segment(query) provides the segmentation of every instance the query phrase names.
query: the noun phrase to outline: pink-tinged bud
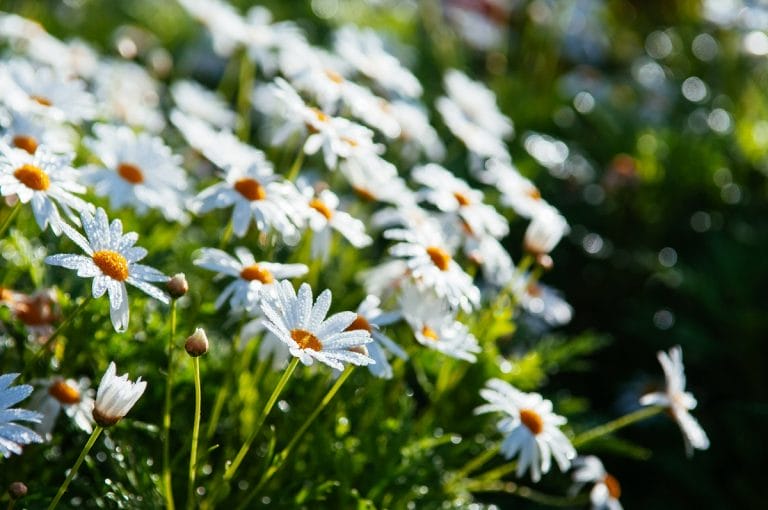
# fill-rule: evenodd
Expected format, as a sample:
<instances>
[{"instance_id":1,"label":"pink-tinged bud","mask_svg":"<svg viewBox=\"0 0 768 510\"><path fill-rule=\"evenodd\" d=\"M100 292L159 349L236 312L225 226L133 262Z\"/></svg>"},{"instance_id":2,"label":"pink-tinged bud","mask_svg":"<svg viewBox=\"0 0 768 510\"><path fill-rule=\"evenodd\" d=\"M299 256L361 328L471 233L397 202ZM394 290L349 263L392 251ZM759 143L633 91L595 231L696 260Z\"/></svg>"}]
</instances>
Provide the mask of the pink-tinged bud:
<instances>
[{"instance_id":1,"label":"pink-tinged bud","mask_svg":"<svg viewBox=\"0 0 768 510\"><path fill-rule=\"evenodd\" d=\"M201 328L197 328L193 334L186 339L185 346L186 352L192 357L198 357L208 352L209 346L209 342L205 331Z\"/></svg>"},{"instance_id":2,"label":"pink-tinged bud","mask_svg":"<svg viewBox=\"0 0 768 510\"><path fill-rule=\"evenodd\" d=\"M185 295L189 291L189 286L184 273L178 273L173 276L167 283L167 289L169 293L173 299L177 299Z\"/></svg>"},{"instance_id":3,"label":"pink-tinged bud","mask_svg":"<svg viewBox=\"0 0 768 510\"><path fill-rule=\"evenodd\" d=\"M22 498L27 495L28 489L26 485L23 482L17 481L10 484L8 488L8 493L10 496L11 500L17 500Z\"/></svg>"}]
</instances>

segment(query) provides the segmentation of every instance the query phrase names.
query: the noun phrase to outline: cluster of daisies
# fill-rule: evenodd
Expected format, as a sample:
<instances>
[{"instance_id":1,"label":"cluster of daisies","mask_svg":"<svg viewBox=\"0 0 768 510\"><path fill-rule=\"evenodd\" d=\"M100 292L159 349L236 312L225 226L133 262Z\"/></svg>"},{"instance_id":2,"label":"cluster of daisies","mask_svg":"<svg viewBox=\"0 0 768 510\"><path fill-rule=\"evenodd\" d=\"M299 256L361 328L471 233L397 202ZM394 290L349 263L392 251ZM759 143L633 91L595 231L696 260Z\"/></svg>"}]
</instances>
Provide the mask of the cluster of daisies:
<instances>
[{"instance_id":1,"label":"cluster of daisies","mask_svg":"<svg viewBox=\"0 0 768 510\"><path fill-rule=\"evenodd\" d=\"M345 26L336 30L331 51L312 45L294 23L272 21L268 10L255 6L245 16L220 0L178 0L184 9L206 26L217 56L252 66L259 78L240 95L245 108L236 113L222 96L192 80L177 80L166 87L143 67L124 59L104 57L82 42L61 42L35 23L11 14L0 14L0 33L10 46L0 65L0 189L7 219L21 207L30 207L40 231L68 238L80 251L47 255L45 263L75 271L78 277L92 279L92 298L108 295L111 323L118 334L130 329L128 283L161 303L170 303L167 274L140 262L149 254L115 215L128 208L141 218L155 212L169 224L187 225L222 208L231 219L215 236L218 247L199 248L192 261L175 261L176 268L190 262L226 281L214 305L242 323L242 339L260 338L259 355L280 370L293 356L306 365L318 362L341 371L347 364L367 366L375 377L393 378L393 359L407 360L412 347L385 331L399 322L422 347L472 364L483 348L463 320L503 296L552 328L570 321L571 309L556 292L537 281L552 264L550 253L569 230L567 221L516 168L506 146L515 129L489 89L456 69L444 73L444 94L431 106L440 116L432 120L419 81L374 31ZM88 379L56 377L43 383L32 399L35 412L9 408L32 393L30 385L9 386L18 374L0 376L0 454L21 453L21 446L50 436L61 409L85 432L116 422L136 403L147 383L118 378L111 363L94 398ZM550 469L552 457L563 472L573 466L576 481L594 483L593 502L598 506L617 499L618 485L595 458L580 459L561 427L567 423L540 394L522 392L495 378L479 394L489 402L475 411L503 413L498 429L504 436L499 450L506 458L518 457L517 475L529 472L534 482ZM325 289L315 299L310 284L293 285L346 249L375 251L374 244L387 250L358 276L367 294L355 310L330 314L332 293ZM697 403L685 389L680 350L659 354L667 379L667 392L645 396L641 403L669 407L691 448L707 448L707 438L688 412ZM25 325L50 327L37 333L51 336L50 325L61 317L54 298L2 289L1 300ZM466 181L441 165L448 149L433 123L438 120L468 151ZM529 220L522 244L523 259L516 265L508 252L509 215ZM291 164L277 167L266 154L271 150L290 154ZM292 264L272 261L275 248L296 255ZM15 422L36 422L34 431Z\"/></svg>"}]
</instances>

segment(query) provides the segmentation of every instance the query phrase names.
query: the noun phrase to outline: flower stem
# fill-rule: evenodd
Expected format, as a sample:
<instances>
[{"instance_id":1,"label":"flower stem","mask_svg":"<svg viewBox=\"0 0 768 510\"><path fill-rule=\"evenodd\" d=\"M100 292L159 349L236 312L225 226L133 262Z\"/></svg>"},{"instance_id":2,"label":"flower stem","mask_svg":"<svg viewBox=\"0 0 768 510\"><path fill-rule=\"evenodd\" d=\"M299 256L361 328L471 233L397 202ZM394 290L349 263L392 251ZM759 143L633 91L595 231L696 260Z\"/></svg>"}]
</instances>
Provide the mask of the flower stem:
<instances>
[{"instance_id":1,"label":"flower stem","mask_svg":"<svg viewBox=\"0 0 768 510\"><path fill-rule=\"evenodd\" d=\"M349 365L339 377L310 415L294 435L286 447L279 453L275 457L271 465L261 478L259 482L252 492L248 495L238 508L238 510L245 508L277 471L281 469L289 455L314 421L327 406L347 379L348 379L354 369L354 365Z\"/></svg>"},{"instance_id":2,"label":"flower stem","mask_svg":"<svg viewBox=\"0 0 768 510\"><path fill-rule=\"evenodd\" d=\"M0 238L3 237L7 229L12 223L16 216L20 210L22 204L20 200L17 200L16 204L13 207L4 220L0 228Z\"/></svg>"},{"instance_id":3,"label":"flower stem","mask_svg":"<svg viewBox=\"0 0 768 510\"><path fill-rule=\"evenodd\" d=\"M237 101L238 117L237 135L243 141L247 142L250 136L250 117L251 97L254 79L255 69L255 65L250 59L247 50L243 49L240 60L240 64Z\"/></svg>"},{"instance_id":4,"label":"flower stem","mask_svg":"<svg viewBox=\"0 0 768 510\"><path fill-rule=\"evenodd\" d=\"M661 406L644 407L628 414L579 434L572 440L572 446L578 447L583 445L605 435L612 433L631 424L638 422L653 416L666 409Z\"/></svg>"},{"instance_id":5,"label":"flower stem","mask_svg":"<svg viewBox=\"0 0 768 510\"><path fill-rule=\"evenodd\" d=\"M194 372L195 394L195 411L189 465L187 510L194 508L194 488L196 475L197 453L201 414L201 385L199 357L192 358Z\"/></svg>"},{"instance_id":6,"label":"flower stem","mask_svg":"<svg viewBox=\"0 0 768 510\"><path fill-rule=\"evenodd\" d=\"M96 425L88 440L75 463L48 508L48 510L53 510L58 504L68 487L73 478L75 477L79 468L83 461L94 445L99 436L104 429L100 426Z\"/></svg>"},{"instance_id":7,"label":"flower stem","mask_svg":"<svg viewBox=\"0 0 768 510\"><path fill-rule=\"evenodd\" d=\"M254 427L250 435L242 446L234 460L225 471L223 478L227 482L232 479L237 470L244 459L267 417L289 379L299 363L299 358L294 357L284 372L255 423Z\"/></svg>"},{"instance_id":8,"label":"flower stem","mask_svg":"<svg viewBox=\"0 0 768 510\"><path fill-rule=\"evenodd\" d=\"M451 477L452 480L448 487L453 487L456 483L460 483L462 479L482 466L500 452L500 445L498 444L485 450L465 464L464 466Z\"/></svg>"},{"instance_id":9,"label":"flower stem","mask_svg":"<svg viewBox=\"0 0 768 510\"><path fill-rule=\"evenodd\" d=\"M298 175L303 163L305 154L303 144L301 144L298 149L297 153L293 162L290 168L285 180L294 181Z\"/></svg>"},{"instance_id":10,"label":"flower stem","mask_svg":"<svg viewBox=\"0 0 768 510\"><path fill-rule=\"evenodd\" d=\"M587 502L584 497L574 498L569 498L545 494L515 483L506 481L488 482L472 480L467 486L467 490L471 492L500 492L515 495L547 506L568 507L573 507Z\"/></svg>"},{"instance_id":11,"label":"flower stem","mask_svg":"<svg viewBox=\"0 0 768 510\"><path fill-rule=\"evenodd\" d=\"M164 490L164 495L167 509L172 510L175 508L172 489L172 480L170 462L170 438L172 395L173 369L173 358L174 346L173 342L176 331L176 301L174 298L170 305L170 332L168 342L168 363L165 394L165 401L163 417L163 466L162 475Z\"/></svg>"},{"instance_id":12,"label":"flower stem","mask_svg":"<svg viewBox=\"0 0 768 510\"><path fill-rule=\"evenodd\" d=\"M233 220L230 218L220 239L219 246L220 250L221 249L225 248L229 241L233 233Z\"/></svg>"},{"instance_id":13,"label":"flower stem","mask_svg":"<svg viewBox=\"0 0 768 510\"><path fill-rule=\"evenodd\" d=\"M57 338L80 312L91 302L93 296L87 296L59 325L56 329L40 348L33 359L33 362L38 361L43 354L47 352Z\"/></svg>"}]
</instances>

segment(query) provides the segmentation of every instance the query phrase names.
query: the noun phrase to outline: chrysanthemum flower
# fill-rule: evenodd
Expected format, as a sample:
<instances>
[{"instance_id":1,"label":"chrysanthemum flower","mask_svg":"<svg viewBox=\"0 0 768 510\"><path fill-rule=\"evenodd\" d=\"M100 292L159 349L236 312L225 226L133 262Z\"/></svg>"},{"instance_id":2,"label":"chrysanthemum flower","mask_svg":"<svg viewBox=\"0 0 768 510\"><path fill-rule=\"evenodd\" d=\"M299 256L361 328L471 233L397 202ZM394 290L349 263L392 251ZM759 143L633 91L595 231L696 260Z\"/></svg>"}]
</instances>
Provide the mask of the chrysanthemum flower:
<instances>
[{"instance_id":1,"label":"chrysanthemum flower","mask_svg":"<svg viewBox=\"0 0 768 510\"><path fill-rule=\"evenodd\" d=\"M541 210L533 217L525 233L523 243L525 250L535 256L547 255L552 251L559 242L563 236L567 234L570 230L566 220L558 211L553 208Z\"/></svg>"},{"instance_id":2,"label":"chrysanthemum flower","mask_svg":"<svg viewBox=\"0 0 768 510\"><path fill-rule=\"evenodd\" d=\"M311 286L303 283L297 295L289 281L281 281L262 296L261 309L265 316L264 325L282 341L288 345L293 356L297 357L306 365L311 365L315 359L337 370L344 370L344 362L356 365L368 365L375 362L371 357L351 349L362 347L372 341L370 333L365 329L346 330L358 316L353 312L341 312L325 318L331 303L331 291L327 290L321 292L313 306Z\"/></svg>"},{"instance_id":3,"label":"chrysanthemum flower","mask_svg":"<svg viewBox=\"0 0 768 510\"><path fill-rule=\"evenodd\" d=\"M685 391L686 380L682 360L682 351L679 345L670 349L669 354L659 350L657 356L665 374L666 388L664 392L656 392L645 395L640 399L640 405L658 405L668 407L671 415L678 424L682 432L687 455L692 456L694 449L705 450L709 448L709 440L705 432L696 420L689 412L697 406L697 401L691 393Z\"/></svg>"},{"instance_id":4,"label":"chrysanthemum flower","mask_svg":"<svg viewBox=\"0 0 768 510\"><path fill-rule=\"evenodd\" d=\"M89 434L92 432L92 411L94 407L94 398L95 392L90 386L90 380L84 377L78 380L55 377L41 382L39 389L33 394L31 407L41 413L43 417L41 423L34 428L39 434L49 440L57 418L62 409L78 428Z\"/></svg>"},{"instance_id":5,"label":"chrysanthemum flower","mask_svg":"<svg viewBox=\"0 0 768 510\"><path fill-rule=\"evenodd\" d=\"M75 133L63 125L51 120L44 116L35 114L31 112L25 112L9 111L7 118L0 117L0 125L2 125L2 142L9 146L21 149L33 155L39 146L45 146L50 152L58 154L67 154L74 151L73 141Z\"/></svg>"},{"instance_id":6,"label":"chrysanthemum flower","mask_svg":"<svg viewBox=\"0 0 768 510\"><path fill-rule=\"evenodd\" d=\"M312 257L325 259L329 254L332 230L336 230L356 248L362 248L372 244L372 238L365 233L365 226L362 221L339 209L339 197L328 188L315 195L311 187L307 186L303 190L305 199L308 198L307 207L307 213L308 225L313 232L312 243Z\"/></svg>"},{"instance_id":7,"label":"chrysanthemum flower","mask_svg":"<svg viewBox=\"0 0 768 510\"><path fill-rule=\"evenodd\" d=\"M263 290L279 280L302 276L308 272L308 267L303 264L282 264L262 261L258 262L250 251L243 247L235 248L236 259L220 249L208 248L202 248L193 263L208 270L216 271L222 274L237 278L227 286L218 297L215 303L216 308L220 308L228 299L233 310L244 310L249 313L259 312L258 306Z\"/></svg>"},{"instance_id":8,"label":"chrysanthemum flower","mask_svg":"<svg viewBox=\"0 0 768 510\"><path fill-rule=\"evenodd\" d=\"M21 385L10 387L11 383L19 376L16 372L8 374L0 375L0 454L4 457L9 457L11 453L21 454L23 445L35 442L42 442L42 438L35 432L24 426L20 425L14 421L25 421L35 423L39 423L42 417L39 413L19 408L11 408L11 406L28 397L33 389L31 385Z\"/></svg>"},{"instance_id":9,"label":"chrysanthemum flower","mask_svg":"<svg viewBox=\"0 0 768 510\"><path fill-rule=\"evenodd\" d=\"M30 203L37 223L43 231L49 226L56 235L60 235L63 221L56 204L60 205L68 216L76 220L73 210L82 213L93 211L93 205L74 195L86 192L86 188L77 182L77 173L70 165L72 156L52 154L43 146L37 147L33 155L21 149L14 149L4 144L0 144L0 195L7 196L16 194L22 203Z\"/></svg>"},{"instance_id":10,"label":"chrysanthemum flower","mask_svg":"<svg viewBox=\"0 0 768 510\"><path fill-rule=\"evenodd\" d=\"M368 354L376 362L368 366L369 371L377 377L389 379L393 376L392 368L387 358L390 353L404 360L408 359L407 353L393 340L381 331L380 327L394 323L400 319L401 314L396 312L384 312L380 307L381 302L379 298L369 294L360 304L357 309L357 318L347 327L347 331L356 330L364 330L370 333L374 341L367 345Z\"/></svg>"},{"instance_id":11,"label":"chrysanthemum flower","mask_svg":"<svg viewBox=\"0 0 768 510\"><path fill-rule=\"evenodd\" d=\"M519 454L516 475L521 478L526 471L530 470L532 481L538 482L542 473L546 474L550 469L553 456L561 471L566 471L576 455L576 451L559 427L567 422L566 418L552 413L552 403L537 393L523 393L501 379L492 379L487 382L487 387L480 391L481 396L490 403L475 408L475 414L491 412L501 412L506 415L496 426L505 436L501 444L501 453L508 459Z\"/></svg>"},{"instance_id":12,"label":"chrysanthemum flower","mask_svg":"<svg viewBox=\"0 0 768 510\"><path fill-rule=\"evenodd\" d=\"M526 218L532 218L543 210L552 209L551 205L544 200L538 188L528 179L520 174L516 167L509 161L504 161L497 158L491 158L485 164L484 168L476 173L476 177L483 182L495 186L501 193L501 204L510 207L519 215Z\"/></svg>"},{"instance_id":13,"label":"chrysanthemum flower","mask_svg":"<svg viewBox=\"0 0 768 510\"><path fill-rule=\"evenodd\" d=\"M187 173L180 167L181 157L173 154L160 138L146 133L137 134L128 127L97 124L92 128L97 138L88 138L85 143L102 162L104 166L90 166L85 171L85 181L94 185L96 194L109 197L112 208L119 208L129 205L141 216L149 209L159 209L167 220L185 222L187 215L184 210L184 194L187 187Z\"/></svg>"},{"instance_id":14,"label":"chrysanthemum flower","mask_svg":"<svg viewBox=\"0 0 768 510\"><path fill-rule=\"evenodd\" d=\"M571 476L574 482L574 488L577 492L584 484L592 483L594 484L590 492L591 509L596 510L622 510L622 506L619 500L621 493L621 487L617 479L607 472L599 458L592 456L586 456L584 457L577 457L573 462L574 469Z\"/></svg>"},{"instance_id":15,"label":"chrysanthemum flower","mask_svg":"<svg viewBox=\"0 0 768 510\"><path fill-rule=\"evenodd\" d=\"M107 370L100 381L92 414L97 424L103 427L108 427L116 424L128 413L145 391L147 383L139 378L134 382L128 381L128 374L117 377L115 362L110 362Z\"/></svg>"},{"instance_id":16,"label":"chrysanthemum flower","mask_svg":"<svg viewBox=\"0 0 768 510\"><path fill-rule=\"evenodd\" d=\"M110 225L105 211L99 207L93 216L87 213L81 215L84 230L87 238L67 225L63 226L65 234L84 251L87 255L65 254L58 254L46 257L45 262L77 271L78 276L86 278L94 278L92 288L93 297L98 298L108 292L110 303L110 317L116 331L123 332L127 329L129 318L129 310L128 297L125 283L129 283L162 302L169 303L169 296L148 282L166 282L169 278L155 268L136 263L147 255L147 249L133 246L138 239L138 234L131 232L123 234L122 222L118 219L113 220Z\"/></svg>"}]
</instances>

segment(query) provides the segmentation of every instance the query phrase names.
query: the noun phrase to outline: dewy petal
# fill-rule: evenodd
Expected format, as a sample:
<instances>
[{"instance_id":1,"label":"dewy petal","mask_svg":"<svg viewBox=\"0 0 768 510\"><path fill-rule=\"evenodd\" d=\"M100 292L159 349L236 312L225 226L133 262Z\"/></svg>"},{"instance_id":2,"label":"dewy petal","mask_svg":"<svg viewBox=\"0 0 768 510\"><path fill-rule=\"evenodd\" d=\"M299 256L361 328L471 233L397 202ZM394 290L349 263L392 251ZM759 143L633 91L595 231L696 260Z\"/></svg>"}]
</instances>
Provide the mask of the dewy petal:
<instances>
[{"instance_id":1,"label":"dewy petal","mask_svg":"<svg viewBox=\"0 0 768 510\"><path fill-rule=\"evenodd\" d=\"M298 315L297 318L297 325L302 328L306 329L308 327L308 323L312 310L312 290L309 284L303 283L300 287L297 297L296 310Z\"/></svg>"},{"instance_id":2,"label":"dewy petal","mask_svg":"<svg viewBox=\"0 0 768 510\"><path fill-rule=\"evenodd\" d=\"M317 298L315 304L312 310L306 325L309 331L316 331L327 314L331 304L331 291L326 288Z\"/></svg>"},{"instance_id":3,"label":"dewy petal","mask_svg":"<svg viewBox=\"0 0 768 510\"><path fill-rule=\"evenodd\" d=\"M357 314L353 312L341 312L333 315L321 323L319 327L315 331L316 335L320 338L328 337L329 335L343 331L347 327L356 319Z\"/></svg>"},{"instance_id":4,"label":"dewy petal","mask_svg":"<svg viewBox=\"0 0 768 510\"><path fill-rule=\"evenodd\" d=\"M170 303L170 299L168 295L156 287L142 280L137 279L133 277L129 277L126 282L138 288L147 294L156 299L166 304Z\"/></svg>"},{"instance_id":5,"label":"dewy petal","mask_svg":"<svg viewBox=\"0 0 768 510\"><path fill-rule=\"evenodd\" d=\"M119 308L114 308L110 305L110 317L114 328L117 332L121 333L126 331L129 323L129 311L127 295L125 295L125 285L121 282L120 283L124 298L121 303Z\"/></svg>"}]
</instances>

